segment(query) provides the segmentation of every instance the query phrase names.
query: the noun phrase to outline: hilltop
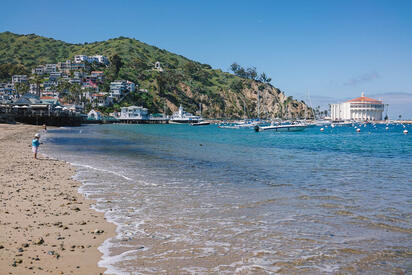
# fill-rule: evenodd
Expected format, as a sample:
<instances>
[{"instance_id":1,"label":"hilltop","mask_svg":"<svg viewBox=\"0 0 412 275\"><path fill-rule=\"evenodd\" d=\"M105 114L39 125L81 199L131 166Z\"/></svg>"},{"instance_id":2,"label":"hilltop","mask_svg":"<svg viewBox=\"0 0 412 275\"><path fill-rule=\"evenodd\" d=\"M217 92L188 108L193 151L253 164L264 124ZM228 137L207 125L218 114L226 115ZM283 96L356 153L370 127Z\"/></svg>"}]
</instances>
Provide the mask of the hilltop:
<instances>
[{"instance_id":1,"label":"hilltop","mask_svg":"<svg viewBox=\"0 0 412 275\"><path fill-rule=\"evenodd\" d=\"M139 89L147 89L147 93L137 92L130 94L120 105L142 105L148 108L151 113L162 112L166 105L169 113L176 110L181 103L184 108L193 113L197 111L201 102L204 117L226 117L230 118L241 117L257 117L257 95L259 89L261 97L261 116L266 117L303 118L308 111L308 106L303 102L289 97L269 83L232 74L192 60L131 38L121 37L93 43L73 44L32 34L20 35L9 32L2 32L0 36L0 81L4 81L13 74L29 74L33 68L40 64L55 63L69 59L73 59L75 55L91 55L100 54L112 58L116 56L115 61L110 66L94 68L104 71L105 77L103 91L108 91L110 82L116 79L123 79L132 81L139 85ZM155 62L160 62L163 72L153 70ZM121 107L115 104L115 108Z\"/></svg>"}]
</instances>

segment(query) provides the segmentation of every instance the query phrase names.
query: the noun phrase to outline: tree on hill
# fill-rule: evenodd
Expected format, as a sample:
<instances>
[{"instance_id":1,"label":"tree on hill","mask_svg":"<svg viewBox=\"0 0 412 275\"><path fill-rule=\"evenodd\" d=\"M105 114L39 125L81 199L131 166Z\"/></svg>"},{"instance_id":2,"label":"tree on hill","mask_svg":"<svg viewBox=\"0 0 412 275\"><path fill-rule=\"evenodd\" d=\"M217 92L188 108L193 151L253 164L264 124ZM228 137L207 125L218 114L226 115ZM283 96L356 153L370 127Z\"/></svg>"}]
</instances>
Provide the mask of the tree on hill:
<instances>
[{"instance_id":1,"label":"tree on hill","mask_svg":"<svg viewBox=\"0 0 412 275\"><path fill-rule=\"evenodd\" d=\"M240 78L250 79L255 81L259 81L263 82L268 83L272 80L271 79L267 77L265 73L260 74L259 78L257 72L256 67L254 67L244 68L235 62L230 66L231 71L237 76L242 77Z\"/></svg>"},{"instance_id":2,"label":"tree on hill","mask_svg":"<svg viewBox=\"0 0 412 275\"><path fill-rule=\"evenodd\" d=\"M111 64L114 66L115 72L115 76L117 77L119 73L121 67L124 65L121 58L118 54L114 54L110 59Z\"/></svg>"},{"instance_id":3,"label":"tree on hill","mask_svg":"<svg viewBox=\"0 0 412 275\"><path fill-rule=\"evenodd\" d=\"M6 82L10 81L12 76L15 75L22 75L27 74L28 70L22 65L18 64L4 63L6 64L0 64L0 82Z\"/></svg>"},{"instance_id":4,"label":"tree on hill","mask_svg":"<svg viewBox=\"0 0 412 275\"><path fill-rule=\"evenodd\" d=\"M270 83L272 79L269 77L268 78L264 72L263 71L260 75L259 80L260 81L264 83Z\"/></svg>"}]
</instances>

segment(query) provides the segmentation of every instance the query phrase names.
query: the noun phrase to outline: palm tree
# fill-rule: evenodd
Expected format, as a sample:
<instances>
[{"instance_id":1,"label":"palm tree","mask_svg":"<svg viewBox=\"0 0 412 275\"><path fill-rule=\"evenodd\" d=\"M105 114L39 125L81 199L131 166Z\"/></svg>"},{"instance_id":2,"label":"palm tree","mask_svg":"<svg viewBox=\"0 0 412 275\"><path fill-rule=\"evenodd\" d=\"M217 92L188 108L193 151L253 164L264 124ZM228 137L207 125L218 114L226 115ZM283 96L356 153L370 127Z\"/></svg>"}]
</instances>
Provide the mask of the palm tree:
<instances>
[{"instance_id":1,"label":"palm tree","mask_svg":"<svg viewBox=\"0 0 412 275\"><path fill-rule=\"evenodd\" d=\"M25 83L23 82L19 82L14 85L15 87L17 97L19 97L19 96L24 94L29 90L29 86Z\"/></svg>"},{"instance_id":2,"label":"palm tree","mask_svg":"<svg viewBox=\"0 0 412 275\"><path fill-rule=\"evenodd\" d=\"M69 89L71 95L75 102L75 104L79 104L80 100L81 92L81 88L79 84L72 84Z\"/></svg>"}]
</instances>

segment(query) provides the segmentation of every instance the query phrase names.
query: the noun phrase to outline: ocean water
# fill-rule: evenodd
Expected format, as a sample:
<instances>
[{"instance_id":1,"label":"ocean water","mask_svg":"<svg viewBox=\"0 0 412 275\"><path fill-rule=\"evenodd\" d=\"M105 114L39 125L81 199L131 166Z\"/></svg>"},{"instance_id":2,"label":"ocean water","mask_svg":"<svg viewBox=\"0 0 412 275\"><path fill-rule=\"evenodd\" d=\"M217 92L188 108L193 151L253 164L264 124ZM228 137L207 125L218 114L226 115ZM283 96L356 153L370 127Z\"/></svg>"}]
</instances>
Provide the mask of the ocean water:
<instances>
[{"instance_id":1,"label":"ocean water","mask_svg":"<svg viewBox=\"0 0 412 275\"><path fill-rule=\"evenodd\" d=\"M188 125L96 125L50 130L45 139L44 150L50 156L70 162L78 168L76 178L84 183L79 191L96 200L96 210L105 212L107 219L117 224L117 236L107 240L100 248L104 255L99 265L108 268L108 274L333 274L339 273L386 274L412 273L412 127L408 125L409 135L402 134L402 125L379 125L362 127L358 134L353 127L327 127L323 133L316 127L293 133L255 132L250 129L220 129L216 126L192 127Z\"/></svg>"}]
</instances>

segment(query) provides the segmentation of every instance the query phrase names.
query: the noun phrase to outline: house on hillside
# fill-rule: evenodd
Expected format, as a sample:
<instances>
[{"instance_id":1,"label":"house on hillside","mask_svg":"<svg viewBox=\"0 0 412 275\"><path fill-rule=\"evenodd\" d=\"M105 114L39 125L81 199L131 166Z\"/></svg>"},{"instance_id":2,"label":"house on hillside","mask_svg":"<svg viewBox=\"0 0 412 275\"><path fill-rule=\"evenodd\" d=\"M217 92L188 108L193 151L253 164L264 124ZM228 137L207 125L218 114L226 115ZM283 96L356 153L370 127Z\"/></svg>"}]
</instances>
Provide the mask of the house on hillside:
<instances>
[{"instance_id":1,"label":"house on hillside","mask_svg":"<svg viewBox=\"0 0 412 275\"><path fill-rule=\"evenodd\" d=\"M103 71L92 71L90 75L93 79L94 78L99 81L103 81L104 79L104 75Z\"/></svg>"},{"instance_id":2,"label":"house on hillside","mask_svg":"<svg viewBox=\"0 0 412 275\"><path fill-rule=\"evenodd\" d=\"M96 93L91 95L90 99L92 103L92 106L96 106L103 107L111 106L113 103L113 98L102 93Z\"/></svg>"},{"instance_id":3,"label":"house on hillside","mask_svg":"<svg viewBox=\"0 0 412 275\"><path fill-rule=\"evenodd\" d=\"M43 66L44 68L44 72L45 74L49 74L52 73L57 72L57 65L55 64L47 64Z\"/></svg>"},{"instance_id":4,"label":"house on hillside","mask_svg":"<svg viewBox=\"0 0 412 275\"><path fill-rule=\"evenodd\" d=\"M100 63L105 65L109 64L109 61L107 57L102 55L87 56L85 55L76 55L74 58L74 62L77 63L87 62L90 63Z\"/></svg>"},{"instance_id":5,"label":"house on hillside","mask_svg":"<svg viewBox=\"0 0 412 275\"><path fill-rule=\"evenodd\" d=\"M41 75L43 75L45 72L45 66L43 65L39 65L32 69L32 74Z\"/></svg>"},{"instance_id":6,"label":"house on hillside","mask_svg":"<svg viewBox=\"0 0 412 275\"><path fill-rule=\"evenodd\" d=\"M28 81L27 76L28 75L13 75L12 78L12 83L13 85L17 83L26 83Z\"/></svg>"},{"instance_id":7,"label":"house on hillside","mask_svg":"<svg viewBox=\"0 0 412 275\"><path fill-rule=\"evenodd\" d=\"M130 92L134 92L136 88L136 86L134 82L123 80L117 80L113 82L111 82L110 87L110 96L115 99L118 100L126 95Z\"/></svg>"}]
</instances>

